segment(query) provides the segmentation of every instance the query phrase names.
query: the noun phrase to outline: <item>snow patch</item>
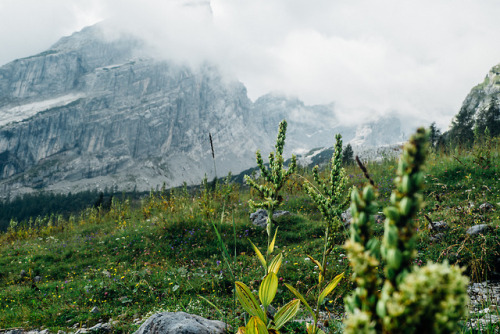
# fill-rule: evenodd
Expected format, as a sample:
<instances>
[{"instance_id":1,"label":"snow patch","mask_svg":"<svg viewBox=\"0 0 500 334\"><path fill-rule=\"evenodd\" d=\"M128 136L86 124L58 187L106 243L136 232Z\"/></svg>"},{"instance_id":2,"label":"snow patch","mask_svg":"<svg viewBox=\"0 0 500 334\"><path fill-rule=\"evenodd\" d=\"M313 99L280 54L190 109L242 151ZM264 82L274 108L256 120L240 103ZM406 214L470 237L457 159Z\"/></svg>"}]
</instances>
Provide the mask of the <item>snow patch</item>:
<instances>
[{"instance_id":1,"label":"snow patch","mask_svg":"<svg viewBox=\"0 0 500 334\"><path fill-rule=\"evenodd\" d=\"M68 94L57 98L34 102L27 104L21 105L5 110L0 110L0 126L2 126L12 122L18 122L30 118L38 113L52 108L64 106L81 98L84 97L84 94Z\"/></svg>"},{"instance_id":2,"label":"snow patch","mask_svg":"<svg viewBox=\"0 0 500 334\"><path fill-rule=\"evenodd\" d=\"M355 138L352 139L349 143L353 146L361 146L365 144L366 140L366 139L372 132L372 128L369 126L364 125L366 126L359 127L356 131Z\"/></svg>"}]
</instances>

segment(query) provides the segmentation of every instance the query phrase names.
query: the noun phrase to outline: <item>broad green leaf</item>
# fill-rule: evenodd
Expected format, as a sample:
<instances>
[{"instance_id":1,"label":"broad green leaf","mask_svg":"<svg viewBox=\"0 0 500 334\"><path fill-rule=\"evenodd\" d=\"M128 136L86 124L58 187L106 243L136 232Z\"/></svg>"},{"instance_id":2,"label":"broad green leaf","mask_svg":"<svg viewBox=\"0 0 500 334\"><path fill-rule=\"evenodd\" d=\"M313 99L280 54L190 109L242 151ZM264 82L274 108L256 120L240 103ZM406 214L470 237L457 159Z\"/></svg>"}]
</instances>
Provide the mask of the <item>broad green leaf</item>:
<instances>
[{"instance_id":1,"label":"broad green leaf","mask_svg":"<svg viewBox=\"0 0 500 334\"><path fill-rule=\"evenodd\" d=\"M280 329L283 325L289 321L294 318L300 307L300 302L299 298L291 301L282 307L278 310L274 317L275 328Z\"/></svg>"},{"instance_id":2,"label":"broad green leaf","mask_svg":"<svg viewBox=\"0 0 500 334\"><path fill-rule=\"evenodd\" d=\"M324 331L317 327L313 324L306 323L306 329L308 334L327 334Z\"/></svg>"},{"instance_id":3,"label":"broad green leaf","mask_svg":"<svg viewBox=\"0 0 500 334\"><path fill-rule=\"evenodd\" d=\"M323 268L319 261L318 261L311 256L309 255L307 255L311 260L312 261L318 266L320 272L323 272Z\"/></svg>"},{"instance_id":4,"label":"broad green leaf","mask_svg":"<svg viewBox=\"0 0 500 334\"><path fill-rule=\"evenodd\" d=\"M257 256L267 273L267 264L265 259L259 249L249 240L253 248L256 253Z\"/></svg>"},{"instance_id":5,"label":"broad green leaf","mask_svg":"<svg viewBox=\"0 0 500 334\"><path fill-rule=\"evenodd\" d=\"M292 286L286 283L285 282L285 286L304 304L306 308L310 313L313 317L316 322L316 317L315 313L309 305L303 296Z\"/></svg>"},{"instance_id":6,"label":"broad green leaf","mask_svg":"<svg viewBox=\"0 0 500 334\"><path fill-rule=\"evenodd\" d=\"M269 255L273 252L276 238L278 229L278 226L275 231L275 233L272 241L269 245L267 252L267 255Z\"/></svg>"},{"instance_id":7,"label":"broad green leaf","mask_svg":"<svg viewBox=\"0 0 500 334\"><path fill-rule=\"evenodd\" d=\"M267 323L267 318L265 314L257 302L254 296L251 292L249 288L243 283L239 281L235 282L236 292L237 297L240 303L247 313L248 312L251 316L257 316L263 320L263 322Z\"/></svg>"},{"instance_id":8,"label":"broad green leaf","mask_svg":"<svg viewBox=\"0 0 500 334\"><path fill-rule=\"evenodd\" d=\"M244 327L239 327L237 333L235 334L246 334L246 328Z\"/></svg>"},{"instance_id":9,"label":"broad green leaf","mask_svg":"<svg viewBox=\"0 0 500 334\"><path fill-rule=\"evenodd\" d=\"M245 331L246 329L246 334L268 334L268 331L266 326L262 320L256 316L253 316L249 321L246 326Z\"/></svg>"},{"instance_id":10,"label":"broad green leaf","mask_svg":"<svg viewBox=\"0 0 500 334\"><path fill-rule=\"evenodd\" d=\"M340 273L342 274L337 275L325 288L321 293L318 299L320 305L322 304L325 297L332 292L335 287L337 286L340 281L344 276L344 273Z\"/></svg>"},{"instance_id":11,"label":"broad green leaf","mask_svg":"<svg viewBox=\"0 0 500 334\"><path fill-rule=\"evenodd\" d=\"M261 302L265 310L267 308L274 298L277 290L278 284L278 278L274 272L269 272L264 278L260 285L259 290L259 297Z\"/></svg>"},{"instance_id":12,"label":"broad green leaf","mask_svg":"<svg viewBox=\"0 0 500 334\"><path fill-rule=\"evenodd\" d=\"M282 253L279 253L276 257L275 256L269 265L268 270L268 272L273 272L276 274L278 274L278 272L282 263L282 257L283 259Z\"/></svg>"}]
</instances>

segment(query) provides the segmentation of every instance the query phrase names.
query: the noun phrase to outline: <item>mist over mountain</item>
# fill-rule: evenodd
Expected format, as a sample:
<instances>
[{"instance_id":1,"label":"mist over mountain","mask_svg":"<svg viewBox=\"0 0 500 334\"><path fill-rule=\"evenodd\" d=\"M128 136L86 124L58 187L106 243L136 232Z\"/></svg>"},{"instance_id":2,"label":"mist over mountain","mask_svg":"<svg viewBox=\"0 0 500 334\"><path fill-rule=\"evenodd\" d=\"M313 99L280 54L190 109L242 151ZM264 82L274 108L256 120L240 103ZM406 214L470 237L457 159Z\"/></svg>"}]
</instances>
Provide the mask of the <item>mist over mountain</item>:
<instances>
[{"instance_id":1,"label":"mist over mountain","mask_svg":"<svg viewBox=\"0 0 500 334\"><path fill-rule=\"evenodd\" d=\"M286 154L306 152L315 147L332 146L336 132L344 134L344 142L359 146L392 144L402 141L401 123L395 118L378 119L370 122L359 121L357 126L340 124L333 104L308 106L296 98L273 93L261 97L254 102L248 98L245 86L234 78L228 78L216 67L207 62L195 67L149 56L147 44L140 39L125 35L108 38L98 24L63 38L45 52L9 63L0 68L0 189L4 197L29 192L40 189L65 193L112 187L122 190L148 190L164 183L168 187L199 183L205 174L210 178L215 176L208 134L213 136L218 177L231 172L236 173L255 165L255 151L260 148L266 156L274 144L278 124L283 118L288 120Z\"/></svg>"}]
</instances>

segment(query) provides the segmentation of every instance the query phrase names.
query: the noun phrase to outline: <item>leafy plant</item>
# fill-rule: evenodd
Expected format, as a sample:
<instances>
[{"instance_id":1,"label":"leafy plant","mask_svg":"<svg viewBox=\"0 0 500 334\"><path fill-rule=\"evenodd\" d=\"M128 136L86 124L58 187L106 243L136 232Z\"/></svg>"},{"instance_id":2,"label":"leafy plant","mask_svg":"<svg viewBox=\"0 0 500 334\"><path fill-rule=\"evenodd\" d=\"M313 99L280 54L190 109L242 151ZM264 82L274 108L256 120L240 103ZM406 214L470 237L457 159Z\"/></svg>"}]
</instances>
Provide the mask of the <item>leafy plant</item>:
<instances>
[{"instance_id":1,"label":"leafy plant","mask_svg":"<svg viewBox=\"0 0 500 334\"><path fill-rule=\"evenodd\" d=\"M370 186L365 187L361 195L356 189L352 193L351 209L353 217L351 228L351 239L345 244L353 270L353 278L358 286L346 301L347 316L345 333L454 333L458 328L458 321L465 316L467 300L466 288L468 280L462 273L462 269L446 264L430 263L422 267L411 266L416 256L416 225L412 218L420 208L422 200L421 191L424 179L422 168L426 156L428 133L421 127L405 146L397 169L396 188L391 195L391 204L383 210L387 217L383 241L380 247L372 232L374 223L373 213L377 207L375 190ZM381 258L386 264L384 270L385 278L382 289L378 291L381 281L376 274Z\"/></svg>"},{"instance_id":2,"label":"leafy plant","mask_svg":"<svg viewBox=\"0 0 500 334\"><path fill-rule=\"evenodd\" d=\"M259 287L258 295L262 308L260 306L249 287L242 282L237 281L235 285L237 298L244 309L251 317L245 327L240 327L237 333L240 334L266 333L279 333L278 330L289 321L294 318L299 309L301 300L295 299L289 302L277 310L276 314L272 317L268 312L268 308L271 304L276 294L278 286L278 277L277 275L282 263L282 253L279 254L268 264L257 247L252 243L254 249L259 260L264 268L266 273ZM276 232L271 243L273 246L276 238Z\"/></svg>"},{"instance_id":3,"label":"leafy plant","mask_svg":"<svg viewBox=\"0 0 500 334\"><path fill-rule=\"evenodd\" d=\"M237 297L241 305L251 317L245 327L239 327L238 334L269 333L279 333L278 331L283 325L294 317L299 310L300 300L292 300L277 311L273 318L268 315L268 308L276 294L278 286L278 279L277 274L282 264L282 256L281 252L268 263L269 257L273 252L277 234L277 228L272 238L272 219L274 210L282 203L280 191L288 178L296 169L296 159L294 155L287 171L283 169L284 160L282 155L285 141L287 123L284 119L280 124L276 146L276 151L269 154L269 170L265 167L259 150L256 154L258 165L266 184L260 185L250 177L245 176L245 182L257 190L263 199L260 203L249 200L250 206L254 208L265 208L268 214L267 223L268 244L265 258L257 247L250 241L255 252L265 271L265 275L259 287L259 299L262 304L262 309L248 286L238 280L235 284Z\"/></svg>"},{"instance_id":4,"label":"leafy plant","mask_svg":"<svg viewBox=\"0 0 500 334\"><path fill-rule=\"evenodd\" d=\"M275 209L282 203L283 199L280 192L286 181L296 169L296 158L293 154L288 170L283 169L284 160L283 155L283 151L285 143L287 123L286 120L280 121L276 145L275 146L275 152L270 152L269 157L269 169L264 165L260 151L256 151L256 158L258 166L261 172L261 177L265 180L265 184L261 185L256 182L253 178L245 175L245 182L253 188L256 189L262 198L262 202L256 202L249 199L249 205L253 208L264 208L267 212L267 225L266 229L268 237L267 257L272 251L271 247L273 224L272 219Z\"/></svg>"},{"instance_id":5,"label":"leafy plant","mask_svg":"<svg viewBox=\"0 0 500 334\"><path fill-rule=\"evenodd\" d=\"M334 245L331 238L331 233L339 228L341 214L347 205L348 201L342 199L346 189L347 179L344 169L341 167L342 161L342 138L340 134L336 134L336 138L335 149L331 161L331 168L329 180L322 180L319 176L319 167L315 166L313 170L313 177L319 188L314 187L311 183L305 181L304 186L307 193L313 200L326 221L323 254L321 263L308 254L308 256L318 267L319 272L317 285L318 291L318 297L316 301L316 310L314 311L308 304L303 296L294 288L286 283L286 287L305 304L307 309L312 315L314 322L313 324L307 324L307 332L313 334L324 332L318 327L319 310L324 301L325 297L330 294L344 276L344 273L338 275L322 290L323 285L327 270L327 257L332 250Z\"/></svg>"}]
</instances>

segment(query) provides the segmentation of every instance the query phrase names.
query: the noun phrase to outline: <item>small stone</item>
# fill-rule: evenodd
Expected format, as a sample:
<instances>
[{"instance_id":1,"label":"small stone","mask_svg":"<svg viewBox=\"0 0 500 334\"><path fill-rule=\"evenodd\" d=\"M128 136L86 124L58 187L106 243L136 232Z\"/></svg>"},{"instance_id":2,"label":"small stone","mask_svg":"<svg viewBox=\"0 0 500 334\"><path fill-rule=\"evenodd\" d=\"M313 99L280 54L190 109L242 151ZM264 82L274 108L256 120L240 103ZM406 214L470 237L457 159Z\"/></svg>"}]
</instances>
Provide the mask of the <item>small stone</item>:
<instances>
[{"instance_id":1,"label":"small stone","mask_svg":"<svg viewBox=\"0 0 500 334\"><path fill-rule=\"evenodd\" d=\"M350 224L352 220L352 216L351 211L352 210L348 209L347 210L341 213L341 218L344 223L345 227L346 226Z\"/></svg>"},{"instance_id":2,"label":"small stone","mask_svg":"<svg viewBox=\"0 0 500 334\"><path fill-rule=\"evenodd\" d=\"M432 242L436 242L442 239L445 235L444 233L437 233L439 234L434 235L436 236L430 237L430 241Z\"/></svg>"},{"instance_id":3,"label":"small stone","mask_svg":"<svg viewBox=\"0 0 500 334\"><path fill-rule=\"evenodd\" d=\"M485 211L490 211L494 209L494 206L490 203L486 202L482 204L479 207L480 210Z\"/></svg>"},{"instance_id":4,"label":"small stone","mask_svg":"<svg viewBox=\"0 0 500 334\"><path fill-rule=\"evenodd\" d=\"M33 280L35 283L39 283L41 280L41 276L35 276Z\"/></svg>"},{"instance_id":5,"label":"small stone","mask_svg":"<svg viewBox=\"0 0 500 334\"><path fill-rule=\"evenodd\" d=\"M446 222L442 221L437 221L439 222L435 222L429 223L428 228L429 230L436 231L443 231L449 228L448 224Z\"/></svg>"},{"instance_id":6,"label":"small stone","mask_svg":"<svg viewBox=\"0 0 500 334\"><path fill-rule=\"evenodd\" d=\"M96 314L100 312L101 311L97 308L99 307L93 307L91 311L89 312L95 314Z\"/></svg>"},{"instance_id":7,"label":"small stone","mask_svg":"<svg viewBox=\"0 0 500 334\"><path fill-rule=\"evenodd\" d=\"M21 270L20 273L20 277L23 278L26 276L26 271L25 270Z\"/></svg>"},{"instance_id":8,"label":"small stone","mask_svg":"<svg viewBox=\"0 0 500 334\"><path fill-rule=\"evenodd\" d=\"M486 224L478 224L480 225L476 225L469 228L466 232L468 235L472 235L483 234L488 231L491 227L490 225Z\"/></svg>"}]
</instances>

